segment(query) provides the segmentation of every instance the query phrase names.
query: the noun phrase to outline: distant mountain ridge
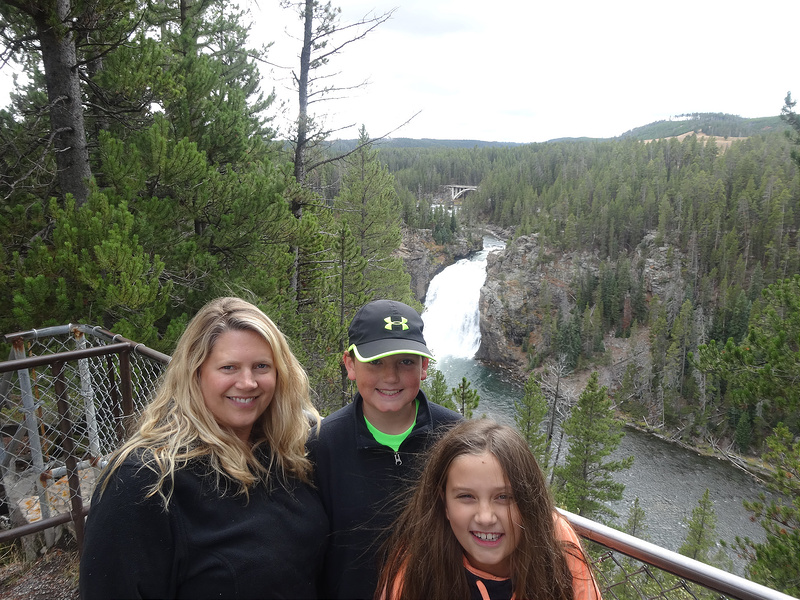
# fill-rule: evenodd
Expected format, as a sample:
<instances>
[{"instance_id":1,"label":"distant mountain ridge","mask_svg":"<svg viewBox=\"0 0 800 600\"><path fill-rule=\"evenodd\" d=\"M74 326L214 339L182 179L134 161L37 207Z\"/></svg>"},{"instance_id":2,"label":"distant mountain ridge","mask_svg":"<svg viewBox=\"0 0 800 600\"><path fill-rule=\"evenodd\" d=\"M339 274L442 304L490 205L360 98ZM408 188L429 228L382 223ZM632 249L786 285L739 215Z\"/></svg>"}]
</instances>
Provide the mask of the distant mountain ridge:
<instances>
[{"instance_id":1,"label":"distant mountain ridge","mask_svg":"<svg viewBox=\"0 0 800 600\"><path fill-rule=\"evenodd\" d=\"M405 138L383 138L375 143L376 147L399 148L453 148L458 149L463 148L486 147L497 146L495 147L515 146L524 145L520 143L473 140L441 140L426 138L419 139ZM331 145L332 151L348 151L355 147L357 140L334 140Z\"/></svg>"},{"instance_id":2,"label":"distant mountain ridge","mask_svg":"<svg viewBox=\"0 0 800 600\"><path fill-rule=\"evenodd\" d=\"M722 113L690 113L675 116L668 120L662 120L629 130L614 138L556 138L544 143L589 141L595 140L632 138L640 140L648 140L681 136L691 132L720 138L737 137L747 137L761 133L784 130L789 127L777 116L753 118L748 118ZM523 143L474 140L442 140L426 138L419 139L405 138L385 138L375 143L380 147L393 148L464 148L499 146L519 146ZM336 140L331 143L331 149L336 152L348 151L355 147L356 140Z\"/></svg>"},{"instance_id":3,"label":"distant mountain ridge","mask_svg":"<svg viewBox=\"0 0 800 600\"><path fill-rule=\"evenodd\" d=\"M691 132L722 138L733 137L747 137L761 133L787 129L788 125L781 120L780 116L753 118L743 118L739 116L721 113L693 113L689 114L678 115L669 120L657 121L644 126L632 129L622 134L619 138L632 138L642 140L676 137Z\"/></svg>"}]
</instances>

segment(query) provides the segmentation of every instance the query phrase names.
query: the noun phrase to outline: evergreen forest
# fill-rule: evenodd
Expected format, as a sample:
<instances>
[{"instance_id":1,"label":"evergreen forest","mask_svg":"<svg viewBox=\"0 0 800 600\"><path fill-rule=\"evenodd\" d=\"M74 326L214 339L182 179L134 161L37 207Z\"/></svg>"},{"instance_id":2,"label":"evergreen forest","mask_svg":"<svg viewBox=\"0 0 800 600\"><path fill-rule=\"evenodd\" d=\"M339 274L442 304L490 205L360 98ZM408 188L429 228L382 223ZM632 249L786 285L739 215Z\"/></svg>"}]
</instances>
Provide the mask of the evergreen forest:
<instances>
[{"instance_id":1,"label":"evergreen forest","mask_svg":"<svg viewBox=\"0 0 800 600\"><path fill-rule=\"evenodd\" d=\"M776 287L796 288L800 265L797 164L792 160L792 145L782 132L747 137L721 152L713 137L704 142L696 136L643 142L630 139L536 144L504 148L444 149L381 149L380 154L399 185L405 223L414 228L421 204L411 190L434 194L438 187L451 182L478 185L478 191L467 196L458 214L460 228L488 222L513 233L514 237L536 235L545 255L536 259L548 261L547 253L579 253L598 268L579 270L571 283L572 310L568 313L553 308L541 320L554 328L553 341L530 357L533 367L549 358L564 356L571 367L600 359L603 335L629 336L634 328L649 330L649 366L632 364L620 395L633 414L658 400L664 423L677 427L691 420L689 431L727 435L744 419L750 424L739 432L737 442L743 453L759 446L780 420L797 432L796 400L783 405L763 396L747 400L727 389L728 379L713 376L722 367L709 357L710 349L745 342L751 325L762 322L766 310L788 310ZM661 298L646 287L644 268L653 248L665 248L665 284ZM798 331L786 332L796 343ZM592 313L591 321L584 319L587 309Z\"/></svg>"}]
</instances>

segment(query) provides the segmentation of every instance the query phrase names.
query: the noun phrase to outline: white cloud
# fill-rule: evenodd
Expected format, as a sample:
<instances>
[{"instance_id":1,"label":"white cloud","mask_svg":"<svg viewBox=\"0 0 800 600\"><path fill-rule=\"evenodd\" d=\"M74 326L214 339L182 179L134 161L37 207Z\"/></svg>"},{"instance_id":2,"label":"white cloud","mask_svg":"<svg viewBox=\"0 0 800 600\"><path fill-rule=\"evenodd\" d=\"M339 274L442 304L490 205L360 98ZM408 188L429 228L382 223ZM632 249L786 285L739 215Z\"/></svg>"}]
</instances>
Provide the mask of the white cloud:
<instances>
[{"instance_id":1,"label":"white cloud","mask_svg":"<svg viewBox=\"0 0 800 600\"><path fill-rule=\"evenodd\" d=\"M675 0L657 3L628 0L554 2L538 0L341 0L343 22L352 21L371 12L381 13L397 7L392 19L330 62L338 84L351 85L369 79L368 87L350 93L345 100L317 105L331 125L364 124L372 135L381 135L397 127L419 111L423 112L393 136L533 142L562 137L613 137L637 126L685 112L725 112L751 118L779 114L787 90L800 97L800 75L796 70L795 25L800 17L800 3L772 0L749 4L745 14L727 0ZM273 1L260 1L254 10L253 33L262 41L274 41L271 58L285 67L296 68L299 43L283 33L289 26L295 38L301 35L301 22ZM288 69L266 71L265 89L276 88L280 96L294 106ZM356 129L341 133L343 137L356 137Z\"/></svg>"}]
</instances>

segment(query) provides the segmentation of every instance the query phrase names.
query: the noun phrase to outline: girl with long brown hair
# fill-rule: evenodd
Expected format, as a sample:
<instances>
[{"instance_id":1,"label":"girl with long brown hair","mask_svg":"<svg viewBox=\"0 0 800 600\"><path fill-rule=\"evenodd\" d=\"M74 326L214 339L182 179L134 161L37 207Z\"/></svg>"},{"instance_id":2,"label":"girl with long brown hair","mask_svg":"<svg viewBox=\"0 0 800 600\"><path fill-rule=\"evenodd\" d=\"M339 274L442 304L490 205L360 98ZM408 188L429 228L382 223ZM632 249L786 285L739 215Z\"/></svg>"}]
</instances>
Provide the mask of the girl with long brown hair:
<instances>
[{"instance_id":1,"label":"girl with long brown hair","mask_svg":"<svg viewBox=\"0 0 800 600\"><path fill-rule=\"evenodd\" d=\"M376 597L392 600L600 600L601 596L576 534L566 520L556 512L543 475L526 443L514 429L486 419L464 421L451 429L432 448L422 476L399 519L387 544L387 559L382 570Z\"/></svg>"}]
</instances>

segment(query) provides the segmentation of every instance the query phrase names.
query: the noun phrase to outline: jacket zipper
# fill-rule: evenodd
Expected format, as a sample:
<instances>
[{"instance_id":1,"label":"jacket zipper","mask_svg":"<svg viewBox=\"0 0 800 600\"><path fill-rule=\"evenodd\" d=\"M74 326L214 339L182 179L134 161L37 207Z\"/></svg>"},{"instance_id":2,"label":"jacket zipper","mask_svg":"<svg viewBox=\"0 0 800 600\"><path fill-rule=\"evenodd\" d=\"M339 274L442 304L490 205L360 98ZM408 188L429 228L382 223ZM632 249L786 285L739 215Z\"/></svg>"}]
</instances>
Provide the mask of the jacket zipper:
<instances>
[{"instance_id":1,"label":"jacket zipper","mask_svg":"<svg viewBox=\"0 0 800 600\"><path fill-rule=\"evenodd\" d=\"M396 466L400 466L403 464L398 451L396 451L394 452L395 464Z\"/></svg>"}]
</instances>

